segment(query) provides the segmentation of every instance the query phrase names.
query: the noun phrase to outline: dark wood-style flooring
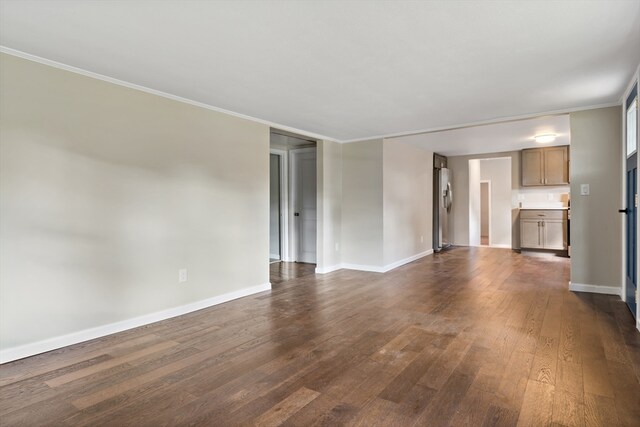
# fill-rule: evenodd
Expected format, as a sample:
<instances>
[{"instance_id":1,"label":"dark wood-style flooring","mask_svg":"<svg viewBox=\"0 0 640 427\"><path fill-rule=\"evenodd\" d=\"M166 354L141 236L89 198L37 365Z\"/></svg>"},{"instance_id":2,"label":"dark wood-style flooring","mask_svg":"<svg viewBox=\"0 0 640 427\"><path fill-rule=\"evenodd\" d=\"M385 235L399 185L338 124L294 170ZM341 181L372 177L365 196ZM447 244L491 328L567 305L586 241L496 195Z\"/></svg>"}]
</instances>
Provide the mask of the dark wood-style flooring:
<instances>
[{"instance_id":1,"label":"dark wood-style flooring","mask_svg":"<svg viewBox=\"0 0 640 427\"><path fill-rule=\"evenodd\" d=\"M640 426L640 336L628 309L618 297L568 292L569 262L566 258L527 257L505 249L458 248L414 262L385 274L343 270L320 276L308 271L296 277L307 265L278 265L293 278L274 285L273 290L155 324L4 365L0 369L0 425L117 426L227 425L292 426L327 425L397 426L596 425Z\"/></svg>"}]
</instances>

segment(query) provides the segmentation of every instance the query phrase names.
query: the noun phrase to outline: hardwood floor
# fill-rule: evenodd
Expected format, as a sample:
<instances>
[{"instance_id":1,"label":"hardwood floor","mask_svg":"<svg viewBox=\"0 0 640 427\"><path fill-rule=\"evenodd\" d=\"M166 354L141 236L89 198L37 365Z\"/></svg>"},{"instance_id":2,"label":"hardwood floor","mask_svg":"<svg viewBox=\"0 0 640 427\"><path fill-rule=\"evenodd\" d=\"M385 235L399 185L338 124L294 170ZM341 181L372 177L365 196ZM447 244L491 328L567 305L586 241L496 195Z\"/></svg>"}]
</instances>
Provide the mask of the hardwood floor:
<instances>
[{"instance_id":1,"label":"hardwood floor","mask_svg":"<svg viewBox=\"0 0 640 427\"><path fill-rule=\"evenodd\" d=\"M568 292L569 259L529 257L505 249L457 248L416 261L385 274L341 270L327 275L303 274L274 285L273 290L166 321L0 366L0 425L112 425L117 426L226 425L295 426L322 425L402 426L621 425L640 425L640 338L627 307L617 297ZM279 265L283 273L304 267Z\"/></svg>"},{"instance_id":2,"label":"hardwood floor","mask_svg":"<svg viewBox=\"0 0 640 427\"><path fill-rule=\"evenodd\" d=\"M278 262L270 264L270 282L272 286L293 279L315 274L316 264L288 262Z\"/></svg>"}]
</instances>

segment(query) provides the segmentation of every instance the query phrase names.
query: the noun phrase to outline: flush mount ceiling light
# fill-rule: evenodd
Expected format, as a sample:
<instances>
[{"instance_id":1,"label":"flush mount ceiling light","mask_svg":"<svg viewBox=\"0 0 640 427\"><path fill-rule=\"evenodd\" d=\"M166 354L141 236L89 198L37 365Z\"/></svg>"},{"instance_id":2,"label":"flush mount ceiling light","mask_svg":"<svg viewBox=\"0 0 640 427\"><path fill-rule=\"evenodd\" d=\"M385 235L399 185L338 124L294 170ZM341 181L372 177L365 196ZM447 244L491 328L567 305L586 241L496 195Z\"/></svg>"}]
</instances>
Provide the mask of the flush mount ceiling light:
<instances>
[{"instance_id":1,"label":"flush mount ceiling light","mask_svg":"<svg viewBox=\"0 0 640 427\"><path fill-rule=\"evenodd\" d=\"M542 135L538 135L534 136L535 141L538 143L549 143L555 141L555 140L557 136L556 134L540 134Z\"/></svg>"}]
</instances>

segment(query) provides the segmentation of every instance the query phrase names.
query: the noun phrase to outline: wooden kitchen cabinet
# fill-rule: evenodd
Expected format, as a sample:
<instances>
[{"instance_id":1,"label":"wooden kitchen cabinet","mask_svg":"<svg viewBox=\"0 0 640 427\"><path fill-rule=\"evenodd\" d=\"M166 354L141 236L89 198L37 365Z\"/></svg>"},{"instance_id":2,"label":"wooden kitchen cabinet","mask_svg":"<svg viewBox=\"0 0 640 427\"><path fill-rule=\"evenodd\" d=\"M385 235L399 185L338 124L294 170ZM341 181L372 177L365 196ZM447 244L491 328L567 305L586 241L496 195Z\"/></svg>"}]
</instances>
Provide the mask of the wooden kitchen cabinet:
<instances>
[{"instance_id":1,"label":"wooden kitchen cabinet","mask_svg":"<svg viewBox=\"0 0 640 427\"><path fill-rule=\"evenodd\" d=\"M569 184L569 146L559 146L557 147L551 147L528 149L522 150L521 155L521 164L522 186L541 186L564 185Z\"/></svg>"},{"instance_id":2,"label":"wooden kitchen cabinet","mask_svg":"<svg viewBox=\"0 0 640 427\"><path fill-rule=\"evenodd\" d=\"M520 225L521 231L520 235L521 237L521 248L543 248L542 242L542 238L539 220L529 220L521 219Z\"/></svg>"},{"instance_id":3,"label":"wooden kitchen cabinet","mask_svg":"<svg viewBox=\"0 0 640 427\"><path fill-rule=\"evenodd\" d=\"M567 212L564 210L521 210L520 215L520 246L524 249L539 249L566 250L568 241Z\"/></svg>"},{"instance_id":4,"label":"wooden kitchen cabinet","mask_svg":"<svg viewBox=\"0 0 640 427\"><path fill-rule=\"evenodd\" d=\"M548 249L563 250L567 250L567 222L560 220L545 220L543 223L543 234L544 248Z\"/></svg>"}]
</instances>

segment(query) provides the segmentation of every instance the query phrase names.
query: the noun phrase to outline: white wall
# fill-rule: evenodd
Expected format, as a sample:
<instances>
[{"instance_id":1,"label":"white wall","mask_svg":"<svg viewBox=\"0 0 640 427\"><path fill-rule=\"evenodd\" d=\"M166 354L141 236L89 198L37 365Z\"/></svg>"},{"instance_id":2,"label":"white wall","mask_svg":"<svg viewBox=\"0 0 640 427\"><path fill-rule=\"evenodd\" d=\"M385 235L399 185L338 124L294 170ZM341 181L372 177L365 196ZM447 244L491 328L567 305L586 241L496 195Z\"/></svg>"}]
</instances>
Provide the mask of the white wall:
<instances>
[{"instance_id":1,"label":"white wall","mask_svg":"<svg viewBox=\"0 0 640 427\"><path fill-rule=\"evenodd\" d=\"M432 248L432 217L433 153L415 146L392 140L384 140L383 146L384 226L384 265L388 266L398 262L423 253Z\"/></svg>"},{"instance_id":2,"label":"white wall","mask_svg":"<svg viewBox=\"0 0 640 427\"><path fill-rule=\"evenodd\" d=\"M469 199L468 212L469 219L468 226L468 239L469 245L474 246L480 245L480 207L481 203L480 194L480 188L481 173L480 160L474 159L468 161L468 171L469 175L468 184L468 201ZM454 195L453 199L455 200L458 193L454 189L453 192Z\"/></svg>"},{"instance_id":3,"label":"white wall","mask_svg":"<svg viewBox=\"0 0 640 427\"><path fill-rule=\"evenodd\" d=\"M386 271L412 259L429 253L432 246L432 195L433 153L418 147L392 140L373 140L342 144L342 251L341 264L349 268L377 271Z\"/></svg>"},{"instance_id":4,"label":"white wall","mask_svg":"<svg viewBox=\"0 0 640 427\"><path fill-rule=\"evenodd\" d=\"M572 142L571 149L570 179L571 183L571 281L573 285L578 284L592 286L620 294L623 279L620 266L622 257L622 237L620 232L622 225L622 215L617 211L622 205L622 157L621 106L570 113ZM590 184L590 196L580 196L580 184Z\"/></svg>"},{"instance_id":5,"label":"white wall","mask_svg":"<svg viewBox=\"0 0 640 427\"><path fill-rule=\"evenodd\" d=\"M3 351L165 310L217 297L268 288L269 128L264 125L108 83L3 54L0 59L0 217L0 346ZM188 268L189 276L187 284L177 284L179 268Z\"/></svg>"},{"instance_id":6,"label":"white wall","mask_svg":"<svg viewBox=\"0 0 640 427\"><path fill-rule=\"evenodd\" d=\"M490 241L492 246L511 247L512 233L511 211L512 207L511 168L511 157L505 158L488 159L480 161L480 179L491 181L491 216L490 220L491 226L491 236Z\"/></svg>"},{"instance_id":7,"label":"white wall","mask_svg":"<svg viewBox=\"0 0 640 427\"><path fill-rule=\"evenodd\" d=\"M318 166L318 175L317 179L318 185L318 227L317 272L322 273L332 271L340 267L341 259L342 224L342 144L329 141L320 141L317 146Z\"/></svg>"},{"instance_id":8,"label":"white wall","mask_svg":"<svg viewBox=\"0 0 640 427\"><path fill-rule=\"evenodd\" d=\"M377 140L349 143L342 146L343 159L342 178L342 263L357 266L382 267L383 260L383 140Z\"/></svg>"}]
</instances>

